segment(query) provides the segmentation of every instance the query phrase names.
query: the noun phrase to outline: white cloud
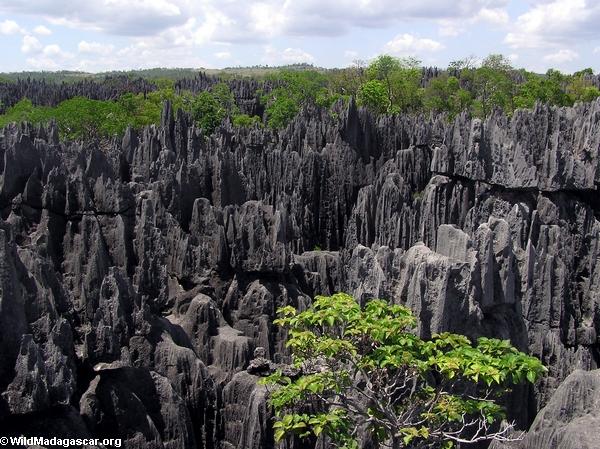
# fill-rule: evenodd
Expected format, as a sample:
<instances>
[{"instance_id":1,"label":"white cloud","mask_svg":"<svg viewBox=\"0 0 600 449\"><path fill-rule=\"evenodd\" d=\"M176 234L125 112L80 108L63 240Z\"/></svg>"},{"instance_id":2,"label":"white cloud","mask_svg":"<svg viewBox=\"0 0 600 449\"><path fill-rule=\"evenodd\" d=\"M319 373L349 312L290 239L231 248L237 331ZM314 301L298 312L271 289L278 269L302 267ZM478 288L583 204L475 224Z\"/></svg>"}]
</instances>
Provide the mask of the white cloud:
<instances>
[{"instance_id":1,"label":"white cloud","mask_svg":"<svg viewBox=\"0 0 600 449\"><path fill-rule=\"evenodd\" d=\"M600 0L527 0L525 13L511 19L507 12L508 0L326 0L218 0L104 0L75 2L71 0L0 0L0 34L12 34L23 40L22 49L33 62L47 67L58 60L40 62L49 32L61 35L60 44L78 56L63 60L61 68L84 68L91 71L118 68L137 68L157 66L210 66L210 61L219 65L235 63L239 57L242 65L254 63L251 59L258 49L258 57L271 64L285 64L293 62L316 62L325 65L340 64L381 51L402 55L420 54L422 60L436 57L440 64L478 50L465 48L470 39L481 39L480 48L502 47L495 35L481 36L485 28L504 29L505 41L512 48L505 53L520 54L520 64L541 66L574 57L567 50L580 53L580 58L569 60L574 65L600 54L600 47L593 53L593 48L600 45ZM332 45L337 53L329 60L321 60L321 50L316 50L321 36L339 36L349 34L349 39L325 41L324 45ZM399 34L382 47L370 31L387 29ZM450 46L442 36L456 36L468 31L470 35ZM55 28L52 24L86 30L84 42L79 32ZM219 45L224 43L242 44L242 50ZM437 26L439 35L427 33L431 26ZM302 43L301 37L310 37L307 44ZM535 54L525 48L538 48ZM269 51L259 52L270 44ZM20 26L27 23L26 30Z\"/></svg>"},{"instance_id":2,"label":"white cloud","mask_svg":"<svg viewBox=\"0 0 600 449\"><path fill-rule=\"evenodd\" d=\"M380 28L413 19L437 20L448 19L469 20L478 17L482 20L503 21L508 0L459 0L451 3L446 0L316 0L248 0L243 3L239 0L111 0L74 2L70 0L2 0L0 11L46 17L52 24L101 31L111 34L138 36L152 36L174 27L182 26L191 19L196 20L196 31L201 35L213 37L215 41L259 40L280 35L341 35L353 27Z\"/></svg>"},{"instance_id":3,"label":"white cloud","mask_svg":"<svg viewBox=\"0 0 600 449\"><path fill-rule=\"evenodd\" d=\"M505 11L508 0L460 0L453 2L442 0L307 0L300 1L284 0L250 0L248 8L240 8L237 2L219 2L220 11L231 20L231 26L217 30L218 39L238 41L240 35L256 40L282 35L313 36L336 36L345 34L352 28L358 27L367 28L382 28L415 19L434 20L487 20L502 21L508 17Z\"/></svg>"},{"instance_id":4,"label":"white cloud","mask_svg":"<svg viewBox=\"0 0 600 449\"><path fill-rule=\"evenodd\" d=\"M274 36L280 34L283 30L289 18L285 15L285 5L282 9L278 4L271 4L264 2L258 2L250 5L250 19L251 29L263 36ZM239 23L239 21L234 21L234 23Z\"/></svg>"},{"instance_id":5,"label":"white cloud","mask_svg":"<svg viewBox=\"0 0 600 449\"><path fill-rule=\"evenodd\" d=\"M188 19L194 8L192 0L119 0L85 1L74 2L70 0L53 1L49 0L31 0L26 2L21 0L3 0L0 6L0 11L46 17L50 23L57 25L101 31L113 34L126 35L150 35L176 25L182 24Z\"/></svg>"},{"instance_id":6,"label":"white cloud","mask_svg":"<svg viewBox=\"0 0 600 449\"><path fill-rule=\"evenodd\" d=\"M487 23L496 26L505 26L509 21L509 17L508 13L504 7L483 7L475 13L469 16L461 17L446 18L438 20L439 27L438 31L439 35L446 37L455 37L465 32L468 28L480 23Z\"/></svg>"},{"instance_id":7,"label":"white cloud","mask_svg":"<svg viewBox=\"0 0 600 449\"><path fill-rule=\"evenodd\" d=\"M508 33L505 38L505 42L514 48L558 48L584 40L593 40L600 39L600 28L598 24L600 20L600 3L596 0L551 0L536 3L531 9L517 18L516 22L512 27L515 31Z\"/></svg>"},{"instance_id":8,"label":"white cloud","mask_svg":"<svg viewBox=\"0 0 600 449\"><path fill-rule=\"evenodd\" d=\"M344 52L344 56L346 59L353 60L357 59L359 55L357 51L351 50L347 50Z\"/></svg>"},{"instance_id":9,"label":"white cloud","mask_svg":"<svg viewBox=\"0 0 600 449\"><path fill-rule=\"evenodd\" d=\"M600 53L600 46L598 47L596 47L593 51L593 53Z\"/></svg>"},{"instance_id":10,"label":"white cloud","mask_svg":"<svg viewBox=\"0 0 600 449\"><path fill-rule=\"evenodd\" d=\"M455 37L461 34L465 31L464 23L459 21L453 20L448 20L444 19L439 21L439 28L438 32L441 36L448 37Z\"/></svg>"},{"instance_id":11,"label":"white cloud","mask_svg":"<svg viewBox=\"0 0 600 449\"><path fill-rule=\"evenodd\" d=\"M444 45L434 40L426 38L420 38L410 34L404 33L395 37L385 45L384 50L389 53L399 55L414 55L422 53L433 52L444 49Z\"/></svg>"},{"instance_id":12,"label":"white cloud","mask_svg":"<svg viewBox=\"0 0 600 449\"><path fill-rule=\"evenodd\" d=\"M508 13L505 9L501 8L482 8L475 17L474 21L480 21L498 25L503 25L509 23L509 17Z\"/></svg>"},{"instance_id":13,"label":"white cloud","mask_svg":"<svg viewBox=\"0 0 600 449\"><path fill-rule=\"evenodd\" d=\"M217 52L214 54L216 58L223 60L232 58L231 57L231 53L227 51L223 51L221 52Z\"/></svg>"},{"instance_id":14,"label":"white cloud","mask_svg":"<svg viewBox=\"0 0 600 449\"><path fill-rule=\"evenodd\" d=\"M74 57L74 55L68 52L63 51L59 45L55 44L45 45L42 51L35 56L31 57L26 60L28 65L32 68L40 70L56 70L62 68L66 68L70 62Z\"/></svg>"},{"instance_id":15,"label":"white cloud","mask_svg":"<svg viewBox=\"0 0 600 449\"><path fill-rule=\"evenodd\" d=\"M79 53L89 54L106 55L112 53L114 50L114 46L111 44L103 44L95 42L80 41L78 45L78 49Z\"/></svg>"},{"instance_id":16,"label":"white cloud","mask_svg":"<svg viewBox=\"0 0 600 449\"><path fill-rule=\"evenodd\" d=\"M52 34L52 32L50 29L43 25L39 25L34 28L33 31L36 34L44 36L47 36Z\"/></svg>"},{"instance_id":17,"label":"white cloud","mask_svg":"<svg viewBox=\"0 0 600 449\"><path fill-rule=\"evenodd\" d=\"M314 63L314 57L310 54L299 48L287 48L281 51L269 45L265 47L265 53L263 57L263 61L271 65L302 63Z\"/></svg>"},{"instance_id":18,"label":"white cloud","mask_svg":"<svg viewBox=\"0 0 600 449\"><path fill-rule=\"evenodd\" d=\"M113 70L138 69L161 67L180 67L185 66L199 68L213 68L211 64L198 56L198 51L192 46L175 46L167 45L167 42L157 38L145 38L136 40L128 46L114 50L109 54L81 53L82 57L74 58L67 61L65 67L74 70L80 70L94 72Z\"/></svg>"},{"instance_id":19,"label":"white cloud","mask_svg":"<svg viewBox=\"0 0 600 449\"><path fill-rule=\"evenodd\" d=\"M15 21L11 20L5 20L0 23L0 35L6 35L23 34L27 32L18 25Z\"/></svg>"},{"instance_id":20,"label":"white cloud","mask_svg":"<svg viewBox=\"0 0 600 449\"><path fill-rule=\"evenodd\" d=\"M548 62L557 64L561 64L574 61L579 58L579 54L573 50L567 49L562 49L554 53L546 55L543 59Z\"/></svg>"},{"instance_id":21,"label":"white cloud","mask_svg":"<svg viewBox=\"0 0 600 449\"><path fill-rule=\"evenodd\" d=\"M61 58L70 58L73 56L69 53L63 52L60 46L56 44L52 44L44 47L43 52L44 55L48 57Z\"/></svg>"},{"instance_id":22,"label":"white cloud","mask_svg":"<svg viewBox=\"0 0 600 449\"><path fill-rule=\"evenodd\" d=\"M40 42L36 37L29 35L25 35L22 40L21 51L26 54L39 52L42 48L42 44Z\"/></svg>"}]
</instances>

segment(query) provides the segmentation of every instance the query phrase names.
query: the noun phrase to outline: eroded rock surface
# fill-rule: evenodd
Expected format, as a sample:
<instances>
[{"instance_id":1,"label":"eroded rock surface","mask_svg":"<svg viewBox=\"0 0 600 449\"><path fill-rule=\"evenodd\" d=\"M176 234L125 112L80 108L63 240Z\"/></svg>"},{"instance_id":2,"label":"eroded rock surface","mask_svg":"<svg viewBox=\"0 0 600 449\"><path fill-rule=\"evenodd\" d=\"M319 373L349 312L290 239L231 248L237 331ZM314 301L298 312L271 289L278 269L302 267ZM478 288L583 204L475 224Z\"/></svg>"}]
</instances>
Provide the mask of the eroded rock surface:
<instances>
[{"instance_id":1,"label":"eroded rock surface","mask_svg":"<svg viewBox=\"0 0 600 449\"><path fill-rule=\"evenodd\" d=\"M576 370L563 381L544 408L539 413L529 430L521 441L503 444L494 443L490 449L593 449L598 448L598 430L600 426L600 370L586 371Z\"/></svg>"},{"instance_id":2,"label":"eroded rock surface","mask_svg":"<svg viewBox=\"0 0 600 449\"><path fill-rule=\"evenodd\" d=\"M249 366L258 347L262 358L277 363L286 361L285 336L272 322L279 306L306 307L313 296L343 290L364 301L377 296L410 306L419 318L420 335L449 330L475 337L485 335L503 338L541 358L550 371L547 379L510 402L510 415L526 428L544 405L527 439L562 445L550 431L557 402L578 402L565 392L589 383L583 371L559 387L571 372L598 369L600 318L600 101L571 108L536 107L534 111L518 111L509 119L498 113L483 121L460 116L451 124L442 117L375 117L351 104L337 106L337 114L307 108L282 132L258 128L234 129L227 123L207 138L186 115L165 106L162 122L104 145L60 142L56 129L13 124L0 133L0 421L16 429L53 429L64 435L69 424L83 434L124 438L130 448L274 448L265 389L256 383L261 364ZM592 408L577 408L571 415L560 416L564 436L576 431L576 421L595 420ZM247 96L247 111L259 106L242 84L236 97ZM189 88L201 89L206 79Z\"/></svg>"}]
</instances>

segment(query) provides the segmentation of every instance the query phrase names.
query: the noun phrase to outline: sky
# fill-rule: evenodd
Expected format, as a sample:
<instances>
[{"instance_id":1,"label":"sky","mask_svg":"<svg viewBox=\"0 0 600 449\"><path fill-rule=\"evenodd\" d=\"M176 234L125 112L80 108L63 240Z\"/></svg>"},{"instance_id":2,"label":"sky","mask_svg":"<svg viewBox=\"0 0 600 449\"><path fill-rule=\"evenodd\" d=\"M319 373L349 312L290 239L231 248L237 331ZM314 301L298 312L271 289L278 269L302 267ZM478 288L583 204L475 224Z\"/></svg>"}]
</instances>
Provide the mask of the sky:
<instances>
[{"instance_id":1,"label":"sky","mask_svg":"<svg viewBox=\"0 0 600 449\"><path fill-rule=\"evenodd\" d=\"M91 72L162 67L221 68L239 66L266 65L272 66L306 62L322 67L347 67L357 60L368 61L380 54L418 57L424 65L444 67L451 61L470 56L482 58L491 53L500 53L510 58L515 66L541 72L553 67L568 73L588 67L600 72L600 0L252 0L0 0L0 72L32 70L79 70Z\"/></svg>"}]
</instances>

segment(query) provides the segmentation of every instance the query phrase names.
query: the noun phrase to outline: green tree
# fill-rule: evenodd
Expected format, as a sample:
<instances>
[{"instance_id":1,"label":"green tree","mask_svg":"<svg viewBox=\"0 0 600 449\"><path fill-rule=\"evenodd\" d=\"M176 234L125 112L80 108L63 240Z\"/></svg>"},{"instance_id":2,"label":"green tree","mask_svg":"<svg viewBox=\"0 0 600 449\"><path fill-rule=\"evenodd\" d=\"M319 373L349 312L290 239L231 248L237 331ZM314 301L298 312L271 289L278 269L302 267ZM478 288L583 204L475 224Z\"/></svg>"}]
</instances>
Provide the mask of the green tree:
<instances>
[{"instance_id":1,"label":"green tree","mask_svg":"<svg viewBox=\"0 0 600 449\"><path fill-rule=\"evenodd\" d=\"M108 101L93 100L82 97L76 97L60 103L57 107L52 110L48 110L45 118L48 119L52 118L56 120L59 130L64 137L71 139L83 140L99 138L122 134L127 126L127 122L126 115L116 102Z\"/></svg>"},{"instance_id":2,"label":"green tree","mask_svg":"<svg viewBox=\"0 0 600 449\"><path fill-rule=\"evenodd\" d=\"M382 81L375 79L366 82L359 87L358 94L358 102L359 104L367 107L373 111L379 113L384 113L388 111L389 101L386 87Z\"/></svg>"},{"instance_id":3,"label":"green tree","mask_svg":"<svg viewBox=\"0 0 600 449\"><path fill-rule=\"evenodd\" d=\"M482 61L481 66L484 67L489 68L493 70L504 72L509 72L513 70L512 63L508 58L501 54L490 54Z\"/></svg>"},{"instance_id":4,"label":"green tree","mask_svg":"<svg viewBox=\"0 0 600 449\"><path fill-rule=\"evenodd\" d=\"M548 90L548 83L544 78L534 73L527 72L523 72L523 76L525 77L525 82L519 85L517 94L515 98L515 107L522 108L532 108L537 100L538 101L548 103L550 96Z\"/></svg>"},{"instance_id":5,"label":"green tree","mask_svg":"<svg viewBox=\"0 0 600 449\"><path fill-rule=\"evenodd\" d=\"M312 103L318 104L322 106L329 106L337 98L330 98L330 93L328 87L328 80L327 76L314 70L283 70L269 78L273 83L280 85L262 96L261 100L266 104L266 109L267 121L270 127L275 128L281 128L285 126L293 119L300 109L303 104Z\"/></svg>"},{"instance_id":6,"label":"green tree","mask_svg":"<svg viewBox=\"0 0 600 449\"><path fill-rule=\"evenodd\" d=\"M138 96L130 92L122 95L118 100L118 102L123 111L129 116L134 116L138 111L140 106L140 102L138 100Z\"/></svg>"},{"instance_id":7,"label":"green tree","mask_svg":"<svg viewBox=\"0 0 600 449\"><path fill-rule=\"evenodd\" d=\"M469 108L472 101L470 93L466 90L460 87L460 81L454 76L448 76L444 74L432 79L427 87L424 91L423 98L423 105L425 110L439 112L447 112L451 119L462 111Z\"/></svg>"},{"instance_id":8,"label":"green tree","mask_svg":"<svg viewBox=\"0 0 600 449\"><path fill-rule=\"evenodd\" d=\"M579 101L588 102L594 100L600 96L600 90L592 84L593 69L589 68L583 70L576 72L569 78L566 90L571 102L581 102Z\"/></svg>"},{"instance_id":9,"label":"green tree","mask_svg":"<svg viewBox=\"0 0 600 449\"><path fill-rule=\"evenodd\" d=\"M540 75L529 72L524 72L525 82L517 86L517 94L515 98L515 107L532 108L536 101L553 105L562 106L567 106L572 105L574 100L567 92L569 81L569 77L554 69L549 69L545 75Z\"/></svg>"},{"instance_id":10,"label":"green tree","mask_svg":"<svg viewBox=\"0 0 600 449\"><path fill-rule=\"evenodd\" d=\"M392 107L394 99L393 78L395 73L399 71L401 67L400 60L389 55L380 55L368 65L367 71L368 77L372 80L380 80L385 84L388 102L387 107L388 111Z\"/></svg>"},{"instance_id":11,"label":"green tree","mask_svg":"<svg viewBox=\"0 0 600 449\"><path fill-rule=\"evenodd\" d=\"M588 68L583 69L574 73L573 76L578 77L578 76L583 77L590 77L594 75L594 71L592 68L588 67Z\"/></svg>"},{"instance_id":12,"label":"green tree","mask_svg":"<svg viewBox=\"0 0 600 449\"><path fill-rule=\"evenodd\" d=\"M233 117L232 122L234 126L239 127L251 127L257 124L259 125L262 123L260 117L256 116L252 116L245 114L238 114Z\"/></svg>"},{"instance_id":13,"label":"green tree","mask_svg":"<svg viewBox=\"0 0 600 449\"><path fill-rule=\"evenodd\" d=\"M229 86L225 83L221 82L222 83L218 83L211 88L211 92L217 101L221 106L224 110L227 115L231 116L239 112L236 104L234 95Z\"/></svg>"},{"instance_id":14,"label":"green tree","mask_svg":"<svg viewBox=\"0 0 600 449\"><path fill-rule=\"evenodd\" d=\"M371 81L378 80L383 83L386 88L387 99L386 112L393 113L403 111L415 111L419 109L421 102L421 96L422 92L421 85L422 71L420 67L420 61L414 58L398 58L387 55L380 55L371 62L366 70L367 74L367 78Z\"/></svg>"},{"instance_id":15,"label":"green tree","mask_svg":"<svg viewBox=\"0 0 600 449\"><path fill-rule=\"evenodd\" d=\"M158 87L158 90L174 90L175 85L174 80L167 78L161 77L154 80L154 84Z\"/></svg>"},{"instance_id":16,"label":"green tree","mask_svg":"<svg viewBox=\"0 0 600 449\"><path fill-rule=\"evenodd\" d=\"M361 60L354 60L352 65L346 68L332 71L329 77L330 90L341 95L350 97L351 96L357 97L360 86L364 83L366 79L365 62Z\"/></svg>"},{"instance_id":17,"label":"green tree","mask_svg":"<svg viewBox=\"0 0 600 449\"><path fill-rule=\"evenodd\" d=\"M422 110L422 95L424 90L421 86L422 76L422 69L420 66L421 62L413 58L403 58L401 61L401 69L393 75L393 82L395 86L395 94L394 105L398 111L409 111L418 112Z\"/></svg>"},{"instance_id":18,"label":"green tree","mask_svg":"<svg viewBox=\"0 0 600 449\"><path fill-rule=\"evenodd\" d=\"M512 425L501 423L506 414L499 400L511 385L523 382L535 382L546 370L540 361L516 350L509 342L481 337L474 345L464 336L449 333L437 334L428 340L420 339L413 331L416 321L409 309L380 300L371 300L362 308L350 295L339 293L329 297L318 296L307 310L300 312L289 306L279 309L280 318L274 322L289 331L287 346L291 350L293 367L277 371L263 381L269 385L276 385L271 394L270 401L276 413L275 437L278 441L291 434L314 438L323 434L336 448L358 448L358 432L369 435L376 444L385 444L393 448L451 448L456 443L508 438Z\"/></svg>"},{"instance_id":19,"label":"green tree","mask_svg":"<svg viewBox=\"0 0 600 449\"><path fill-rule=\"evenodd\" d=\"M475 92L476 99L474 103L475 114L482 117L487 116L495 108L500 108L510 115L514 109L514 100L516 85L512 78L513 69L509 60L503 56L498 54L493 54L485 58L479 68L474 71L473 78L473 88Z\"/></svg>"},{"instance_id":20,"label":"green tree","mask_svg":"<svg viewBox=\"0 0 600 449\"><path fill-rule=\"evenodd\" d=\"M297 114L300 108L300 104L292 98L284 94L280 94L272 100L266 110L268 118L268 125L272 128L277 129L285 127Z\"/></svg>"},{"instance_id":21,"label":"green tree","mask_svg":"<svg viewBox=\"0 0 600 449\"><path fill-rule=\"evenodd\" d=\"M586 86L582 91L580 95L576 98L576 101L589 102L594 100L600 97L600 89L594 86Z\"/></svg>"},{"instance_id":22,"label":"green tree","mask_svg":"<svg viewBox=\"0 0 600 449\"><path fill-rule=\"evenodd\" d=\"M465 58L451 61L448 66L448 70L453 72L467 70L473 70L476 66L477 58L472 55Z\"/></svg>"},{"instance_id":23,"label":"green tree","mask_svg":"<svg viewBox=\"0 0 600 449\"><path fill-rule=\"evenodd\" d=\"M570 106L573 104L573 100L569 96L567 92L567 88L569 80L568 76L555 69L549 69L545 76L548 101L551 104L559 106Z\"/></svg>"},{"instance_id":24,"label":"green tree","mask_svg":"<svg viewBox=\"0 0 600 449\"><path fill-rule=\"evenodd\" d=\"M192 116L197 123L204 131L208 135L212 134L221 123L226 115L226 111L223 106L211 92L204 91L195 96L192 106Z\"/></svg>"},{"instance_id":25,"label":"green tree","mask_svg":"<svg viewBox=\"0 0 600 449\"><path fill-rule=\"evenodd\" d=\"M24 98L14 105L7 110L0 118L0 127L3 127L13 122L31 121L30 118L34 110L34 107L30 99Z\"/></svg>"}]
</instances>

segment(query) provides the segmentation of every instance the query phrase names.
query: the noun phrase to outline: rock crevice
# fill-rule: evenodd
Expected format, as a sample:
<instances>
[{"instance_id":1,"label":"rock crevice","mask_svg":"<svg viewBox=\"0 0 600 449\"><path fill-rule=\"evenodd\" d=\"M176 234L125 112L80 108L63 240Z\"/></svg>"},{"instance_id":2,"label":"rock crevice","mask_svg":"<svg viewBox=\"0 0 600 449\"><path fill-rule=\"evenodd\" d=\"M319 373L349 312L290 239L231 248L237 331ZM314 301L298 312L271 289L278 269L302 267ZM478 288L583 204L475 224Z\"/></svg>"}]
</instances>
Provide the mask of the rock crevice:
<instances>
[{"instance_id":1,"label":"rock crevice","mask_svg":"<svg viewBox=\"0 0 600 449\"><path fill-rule=\"evenodd\" d=\"M279 306L306 307L314 295L347 291L363 302L377 296L410 306L419 319L418 332L425 337L442 330L510 339L516 346L537 356L549 367L549 375L530 392L519 392L509 399L509 414L525 429L573 370L598 369L600 320L600 101L571 108L538 107L506 117L497 113L483 121L460 114L451 124L442 117L405 116L375 117L353 103L335 105L337 116L316 108L304 109L285 130L234 128L226 122L210 137L202 135L188 116L166 105L161 126L148 127L101 146L59 141L55 127L9 126L0 132L0 268L0 421L20 429L35 414L35 429L46 428L67 436L69 426L86 435L122 437L130 447L274 448L266 395L250 365L256 348L263 348L265 358L277 363L286 362L285 333L272 324ZM249 111L257 105L241 83Z\"/></svg>"}]
</instances>

